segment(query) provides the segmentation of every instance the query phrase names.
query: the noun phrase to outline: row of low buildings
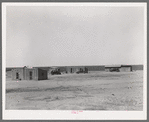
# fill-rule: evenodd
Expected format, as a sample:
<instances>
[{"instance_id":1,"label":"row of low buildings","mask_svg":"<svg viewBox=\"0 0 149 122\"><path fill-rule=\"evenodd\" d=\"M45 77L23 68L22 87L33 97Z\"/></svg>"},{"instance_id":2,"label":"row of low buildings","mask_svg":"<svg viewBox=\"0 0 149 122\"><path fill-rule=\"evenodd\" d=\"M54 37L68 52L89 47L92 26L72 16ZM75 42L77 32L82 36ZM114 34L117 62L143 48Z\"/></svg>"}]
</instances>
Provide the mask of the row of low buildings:
<instances>
[{"instance_id":1,"label":"row of low buildings","mask_svg":"<svg viewBox=\"0 0 149 122\"><path fill-rule=\"evenodd\" d=\"M18 67L6 68L6 71L10 71L11 72L11 76L12 80L43 80L50 79L51 73L51 72L53 69L53 67L28 67L24 66L26 67ZM54 67L58 69L59 69L60 72L65 73L75 73L80 70L85 70L85 68L89 71L101 71L114 72L112 71L121 72L130 72L134 70L143 70L143 65L139 66L137 66L137 69L135 65L108 65L106 66L66 66Z\"/></svg>"},{"instance_id":2,"label":"row of low buildings","mask_svg":"<svg viewBox=\"0 0 149 122\"><path fill-rule=\"evenodd\" d=\"M132 70L132 66L130 65L109 65L105 66L105 71L111 72L115 71L118 72L131 72Z\"/></svg>"}]
</instances>

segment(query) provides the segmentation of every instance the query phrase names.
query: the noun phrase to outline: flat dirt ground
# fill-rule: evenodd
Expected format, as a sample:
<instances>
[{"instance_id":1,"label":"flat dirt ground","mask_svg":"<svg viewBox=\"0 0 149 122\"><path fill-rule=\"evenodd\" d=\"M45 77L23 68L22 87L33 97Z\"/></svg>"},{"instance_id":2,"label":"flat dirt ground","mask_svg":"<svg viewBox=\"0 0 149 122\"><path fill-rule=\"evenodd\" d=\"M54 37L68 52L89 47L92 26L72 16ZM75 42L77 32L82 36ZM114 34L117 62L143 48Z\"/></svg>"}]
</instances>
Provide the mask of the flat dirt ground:
<instances>
[{"instance_id":1,"label":"flat dirt ground","mask_svg":"<svg viewBox=\"0 0 149 122\"><path fill-rule=\"evenodd\" d=\"M6 109L15 110L110 110L117 110L121 111L125 110L134 110L143 111L143 71L125 72L101 72L97 71L95 72L90 72L87 74L66 74L51 76L50 80L32 81L12 81L7 78L6 85Z\"/></svg>"}]
</instances>

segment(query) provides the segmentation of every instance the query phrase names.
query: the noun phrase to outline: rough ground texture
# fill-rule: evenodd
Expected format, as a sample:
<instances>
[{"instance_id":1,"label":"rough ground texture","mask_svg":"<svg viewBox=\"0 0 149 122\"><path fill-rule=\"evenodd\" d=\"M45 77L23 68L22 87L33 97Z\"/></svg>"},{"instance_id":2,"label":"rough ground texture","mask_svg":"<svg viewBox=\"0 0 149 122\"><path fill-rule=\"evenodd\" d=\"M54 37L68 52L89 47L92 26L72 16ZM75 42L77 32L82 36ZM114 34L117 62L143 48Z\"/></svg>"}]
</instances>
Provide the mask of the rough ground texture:
<instances>
[{"instance_id":1,"label":"rough ground texture","mask_svg":"<svg viewBox=\"0 0 149 122\"><path fill-rule=\"evenodd\" d=\"M118 110L122 111L131 110L143 110L143 71L129 72L99 72L90 72L87 74L64 74L55 76L51 76L51 80L33 81L12 81L7 78L6 85L6 109L15 110L110 110Z\"/></svg>"}]
</instances>

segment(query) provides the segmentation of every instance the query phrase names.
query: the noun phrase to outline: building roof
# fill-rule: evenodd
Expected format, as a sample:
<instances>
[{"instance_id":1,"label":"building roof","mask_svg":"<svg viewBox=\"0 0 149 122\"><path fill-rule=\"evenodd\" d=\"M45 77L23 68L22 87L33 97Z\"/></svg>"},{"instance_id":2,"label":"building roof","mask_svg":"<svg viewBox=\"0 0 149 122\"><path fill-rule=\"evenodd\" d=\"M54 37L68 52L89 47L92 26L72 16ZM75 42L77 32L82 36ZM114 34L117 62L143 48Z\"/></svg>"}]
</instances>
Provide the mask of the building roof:
<instances>
[{"instance_id":1,"label":"building roof","mask_svg":"<svg viewBox=\"0 0 149 122\"><path fill-rule=\"evenodd\" d=\"M130 65L105 65L105 68L115 68L118 67L116 68L121 67L133 67Z\"/></svg>"},{"instance_id":2,"label":"building roof","mask_svg":"<svg viewBox=\"0 0 149 122\"><path fill-rule=\"evenodd\" d=\"M33 67L36 68L44 70L49 70L51 68L49 67Z\"/></svg>"},{"instance_id":3,"label":"building roof","mask_svg":"<svg viewBox=\"0 0 149 122\"><path fill-rule=\"evenodd\" d=\"M121 67L121 65L106 65L104 66L108 68L109 67L110 68L111 67L115 68L113 67Z\"/></svg>"},{"instance_id":4,"label":"building roof","mask_svg":"<svg viewBox=\"0 0 149 122\"><path fill-rule=\"evenodd\" d=\"M133 67L130 65L121 65L121 67Z\"/></svg>"}]
</instances>

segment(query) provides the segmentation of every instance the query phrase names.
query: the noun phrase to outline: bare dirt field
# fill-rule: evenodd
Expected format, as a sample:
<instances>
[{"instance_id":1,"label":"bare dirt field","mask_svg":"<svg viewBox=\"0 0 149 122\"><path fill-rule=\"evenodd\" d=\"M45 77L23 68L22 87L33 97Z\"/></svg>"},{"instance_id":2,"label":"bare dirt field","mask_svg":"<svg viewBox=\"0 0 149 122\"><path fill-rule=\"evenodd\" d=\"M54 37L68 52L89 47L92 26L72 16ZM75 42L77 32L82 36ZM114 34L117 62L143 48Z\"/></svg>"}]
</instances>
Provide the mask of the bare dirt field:
<instances>
[{"instance_id":1,"label":"bare dirt field","mask_svg":"<svg viewBox=\"0 0 149 122\"><path fill-rule=\"evenodd\" d=\"M7 78L6 85L6 109L13 110L110 110L117 110L121 111L125 110L134 110L143 111L143 71L127 72L99 72L90 72L87 74L66 74L51 76L50 80L32 81L12 81Z\"/></svg>"}]
</instances>

